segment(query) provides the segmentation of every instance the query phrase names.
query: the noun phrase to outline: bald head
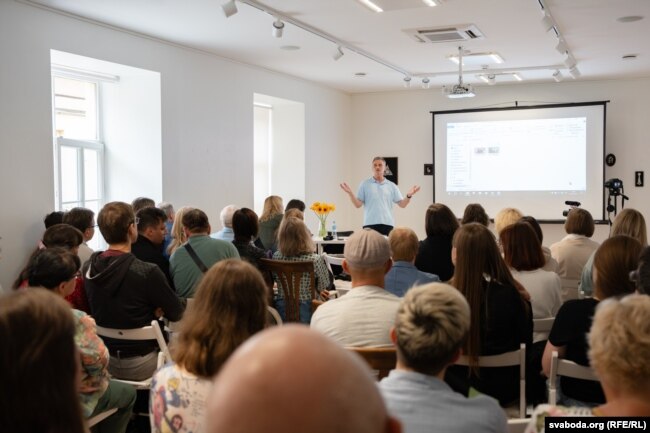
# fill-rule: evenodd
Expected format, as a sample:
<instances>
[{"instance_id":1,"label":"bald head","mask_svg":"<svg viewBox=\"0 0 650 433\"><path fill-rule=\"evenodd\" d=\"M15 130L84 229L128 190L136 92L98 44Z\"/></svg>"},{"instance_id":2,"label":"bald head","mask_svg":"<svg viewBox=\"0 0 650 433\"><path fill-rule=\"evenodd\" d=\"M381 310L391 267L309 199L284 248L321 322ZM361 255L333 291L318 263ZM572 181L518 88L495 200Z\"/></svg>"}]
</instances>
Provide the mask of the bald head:
<instances>
[{"instance_id":1,"label":"bald head","mask_svg":"<svg viewBox=\"0 0 650 433\"><path fill-rule=\"evenodd\" d=\"M289 433L296 432L327 433L331 432L370 433L396 432L400 430L396 421L388 417L383 401L366 365L355 356L320 334L301 325L290 325L269 329L255 336L237 350L226 363L217 377L208 405L207 424L209 433L249 433L261 431Z\"/></svg>"}]
</instances>

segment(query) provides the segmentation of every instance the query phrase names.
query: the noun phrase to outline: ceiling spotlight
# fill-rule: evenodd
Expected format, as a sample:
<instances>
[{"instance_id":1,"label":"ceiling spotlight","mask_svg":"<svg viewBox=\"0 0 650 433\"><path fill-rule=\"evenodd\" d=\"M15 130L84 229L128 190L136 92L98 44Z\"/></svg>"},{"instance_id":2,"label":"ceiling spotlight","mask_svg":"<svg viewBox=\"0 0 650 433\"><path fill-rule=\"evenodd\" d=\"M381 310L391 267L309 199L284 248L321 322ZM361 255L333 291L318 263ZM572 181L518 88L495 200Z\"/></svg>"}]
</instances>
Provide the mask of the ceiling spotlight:
<instances>
[{"instance_id":1,"label":"ceiling spotlight","mask_svg":"<svg viewBox=\"0 0 650 433\"><path fill-rule=\"evenodd\" d=\"M568 48L564 41L560 40L559 39L558 43L555 48L559 53L563 55L567 53L568 52Z\"/></svg>"},{"instance_id":2,"label":"ceiling spotlight","mask_svg":"<svg viewBox=\"0 0 650 433\"><path fill-rule=\"evenodd\" d=\"M572 78L577 79L581 74L577 67L575 65L569 69L569 74L570 74Z\"/></svg>"},{"instance_id":3,"label":"ceiling spotlight","mask_svg":"<svg viewBox=\"0 0 650 433\"><path fill-rule=\"evenodd\" d=\"M542 23L543 27L545 30L547 32L554 28L555 25L550 17L550 16L545 14L543 18L542 19Z\"/></svg>"},{"instance_id":4,"label":"ceiling spotlight","mask_svg":"<svg viewBox=\"0 0 650 433\"><path fill-rule=\"evenodd\" d=\"M430 87L430 79L426 77L422 79L422 88L427 89Z\"/></svg>"},{"instance_id":5,"label":"ceiling spotlight","mask_svg":"<svg viewBox=\"0 0 650 433\"><path fill-rule=\"evenodd\" d=\"M285 25L283 21L279 19L277 19L277 20L273 22L273 29L272 33L274 37L279 38L283 37L282 36Z\"/></svg>"},{"instance_id":6,"label":"ceiling spotlight","mask_svg":"<svg viewBox=\"0 0 650 433\"><path fill-rule=\"evenodd\" d=\"M344 56L344 53L341 46L338 46L337 49L333 55L333 59L336 61L337 61L342 57Z\"/></svg>"},{"instance_id":7,"label":"ceiling spotlight","mask_svg":"<svg viewBox=\"0 0 650 433\"><path fill-rule=\"evenodd\" d=\"M409 88L410 88L411 84L411 77L409 76L407 76L403 78L404 83L404 87Z\"/></svg>"},{"instance_id":8,"label":"ceiling spotlight","mask_svg":"<svg viewBox=\"0 0 650 433\"><path fill-rule=\"evenodd\" d=\"M565 66L570 69L571 68L575 67L576 63L576 61L574 57L570 54L567 54L567 57L564 62Z\"/></svg>"},{"instance_id":9,"label":"ceiling spotlight","mask_svg":"<svg viewBox=\"0 0 650 433\"><path fill-rule=\"evenodd\" d=\"M554 80L557 82L558 82L562 81L563 77L561 72L559 70L555 70L555 71L552 75Z\"/></svg>"},{"instance_id":10,"label":"ceiling spotlight","mask_svg":"<svg viewBox=\"0 0 650 433\"><path fill-rule=\"evenodd\" d=\"M224 14L227 18L237 13L238 11L237 7L234 0L230 0L221 6Z\"/></svg>"}]
</instances>

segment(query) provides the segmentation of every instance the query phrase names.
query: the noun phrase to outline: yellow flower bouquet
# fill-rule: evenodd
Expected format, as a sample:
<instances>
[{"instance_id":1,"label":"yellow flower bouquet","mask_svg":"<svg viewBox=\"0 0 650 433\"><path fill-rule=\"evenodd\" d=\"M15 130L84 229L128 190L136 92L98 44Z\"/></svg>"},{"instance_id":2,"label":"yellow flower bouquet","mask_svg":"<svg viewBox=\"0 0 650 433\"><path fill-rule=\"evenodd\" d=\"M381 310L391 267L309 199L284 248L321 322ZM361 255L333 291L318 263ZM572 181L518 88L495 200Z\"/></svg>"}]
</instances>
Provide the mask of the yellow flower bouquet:
<instances>
[{"instance_id":1,"label":"yellow flower bouquet","mask_svg":"<svg viewBox=\"0 0 650 433\"><path fill-rule=\"evenodd\" d=\"M319 220L319 226L318 237L324 238L327 234L326 223L328 215L336 209L335 205L333 204L322 202L315 202L309 207L315 214Z\"/></svg>"}]
</instances>

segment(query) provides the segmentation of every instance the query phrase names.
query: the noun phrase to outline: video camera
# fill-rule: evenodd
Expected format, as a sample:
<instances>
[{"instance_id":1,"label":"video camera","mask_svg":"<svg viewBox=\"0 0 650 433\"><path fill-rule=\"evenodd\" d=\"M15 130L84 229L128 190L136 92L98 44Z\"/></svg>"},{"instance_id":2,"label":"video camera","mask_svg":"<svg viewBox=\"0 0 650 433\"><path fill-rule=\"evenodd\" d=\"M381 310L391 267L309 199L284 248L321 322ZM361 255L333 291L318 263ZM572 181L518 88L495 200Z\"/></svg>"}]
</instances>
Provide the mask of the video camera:
<instances>
[{"instance_id":1,"label":"video camera","mask_svg":"<svg viewBox=\"0 0 650 433\"><path fill-rule=\"evenodd\" d=\"M577 201L565 201L565 204L571 207L570 208L570 209L563 211L563 216L566 217L568 216L569 212L573 209L577 208L582 205L581 204L581 203Z\"/></svg>"},{"instance_id":2,"label":"video camera","mask_svg":"<svg viewBox=\"0 0 650 433\"><path fill-rule=\"evenodd\" d=\"M623 189L623 181L617 178L612 178L605 181L604 186L604 187L609 189L609 194L613 196L616 196L621 194L621 190Z\"/></svg>"}]
</instances>

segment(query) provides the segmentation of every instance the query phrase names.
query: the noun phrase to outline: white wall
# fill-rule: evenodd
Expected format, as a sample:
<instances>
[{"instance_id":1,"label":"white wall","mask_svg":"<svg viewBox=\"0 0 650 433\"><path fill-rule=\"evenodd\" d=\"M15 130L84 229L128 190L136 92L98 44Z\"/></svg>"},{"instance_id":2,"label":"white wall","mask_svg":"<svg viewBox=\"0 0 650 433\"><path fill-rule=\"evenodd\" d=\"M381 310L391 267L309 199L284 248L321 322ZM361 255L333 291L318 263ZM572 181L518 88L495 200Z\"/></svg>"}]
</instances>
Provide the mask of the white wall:
<instances>
[{"instance_id":1,"label":"white wall","mask_svg":"<svg viewBox=\"0 0 650 433\"><path fill-rule=\"evenodd\" d=\"M525 84L502 86L479 87L475 98L467 100L450 100L442 96L439 89L353 95L352 101L352 116L354 124L350 162L355 169L345 176L354 189L362 179L371 175L370 165L373 155L399 156L399 188L404 193L413 184L421 185L422 189L406 209L395 208L396 225L411 226L422 238L424 234L424 214L433 197L433 177L423 175L423 163L432 163L432 117L430 111L457 109L491 107L501 104L514 105L514 101L519 101L520 105L610 100L607 109L606 140L607 151L617 155L617 165L606 170L606 178L617 177L624 181L625 193L631 198L626 206L635 208L642 212L650 224L650 202L647 198L650 184L643 188L634 188L634 171L643 170L648 172L650 160L647 129L650 116L650 78L622 81L566 82L547 84ZM545 245L563 238L564 234L562 225L544 225ZM601 241L606 238L608 230L607 226L598 226L594 239ZM352 226L362 225L362 211L353 212Z\"/></svg>"},{"instance_id":2,"label":"white wall","mask_svg":"<svg viewBox=\"0 0 650 433\"><path fill-rule=\"evenodd\" d=\"M204 209L216 227L220 209L230 203L253 207L253 93L260 93L305 103L305 171L312 174L305 180L306 201L329 200L340 196L337 183L347 173L349 140L351 133L350 96L309 82L247 66L202 53L126 33L12 1L1 1L0 6L0 57L4 59L0 66L0 143L0 245L3 257L0 261L0 283L7 289L43 231L42 217L53 208L53 160L51 123L50 50L55 49L161 73L162 121L162 198L176 206L193 205ZM315 218L309 215L308 225L315 226Z\"/></svg>"}]
</instances>

